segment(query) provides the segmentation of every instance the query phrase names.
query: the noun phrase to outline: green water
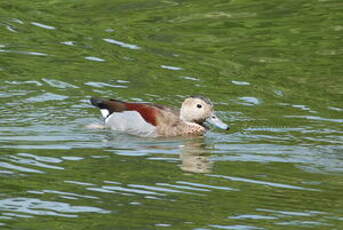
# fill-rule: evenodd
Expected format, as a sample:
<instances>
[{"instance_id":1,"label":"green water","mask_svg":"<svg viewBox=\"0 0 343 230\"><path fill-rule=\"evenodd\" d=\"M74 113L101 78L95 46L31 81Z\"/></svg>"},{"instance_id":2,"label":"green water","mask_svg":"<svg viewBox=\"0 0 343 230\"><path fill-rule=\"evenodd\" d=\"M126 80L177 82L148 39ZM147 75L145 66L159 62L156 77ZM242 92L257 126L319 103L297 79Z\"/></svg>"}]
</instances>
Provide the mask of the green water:
<instances>
[{"instance_id":1,"label":"green water","mask_svg":"<svg viewBox=\"0 0 343 230\"><path fill-rule=\"evenodd\" d=\"M42 0L26 1L0 1L0 229L211 229L249 230L262 229L299 229L338 230L343 228L343 66L343 3L338 0L259 1L245 0L220 1L140 0L111 1L97 0L66 1L60 0ZM86 128L88 124L101 123L99 112L88 103L90 96L108 97L132 101L143 101L179 106L185 96L196 94L205 95L213 101L220 117L233 128L229 132L213 129L203 138L141 138L104 130Z\"/></svg>"}]
</instances>

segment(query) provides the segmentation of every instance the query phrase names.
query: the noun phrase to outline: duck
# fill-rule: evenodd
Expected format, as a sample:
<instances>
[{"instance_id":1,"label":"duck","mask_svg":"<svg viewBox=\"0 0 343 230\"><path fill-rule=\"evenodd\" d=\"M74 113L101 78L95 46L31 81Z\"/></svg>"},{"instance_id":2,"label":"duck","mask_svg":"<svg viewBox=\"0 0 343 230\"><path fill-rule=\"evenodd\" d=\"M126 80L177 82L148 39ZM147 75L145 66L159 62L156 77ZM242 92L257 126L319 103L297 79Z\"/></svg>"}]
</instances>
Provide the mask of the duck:
<instances>
[{"instance_id":1,"label":"duck","mask_svg":"<svg viewBox=\"0 0 343 230\"><path fill-rule=\"evenodd\" d=\"M201 96L190 96L185 99L181 105L180 109L158 104L137 102L129 102L113 99L105 99L96 97L92 97L90 100L91 104L99 109L104 121L104 127L114 130L138 136L155 137L195 136L203 136L209 129L207 123L225 130L229 130L229 126L219 119L215 113L213 104L207 97Z\"/></svg>"}]
</instances>

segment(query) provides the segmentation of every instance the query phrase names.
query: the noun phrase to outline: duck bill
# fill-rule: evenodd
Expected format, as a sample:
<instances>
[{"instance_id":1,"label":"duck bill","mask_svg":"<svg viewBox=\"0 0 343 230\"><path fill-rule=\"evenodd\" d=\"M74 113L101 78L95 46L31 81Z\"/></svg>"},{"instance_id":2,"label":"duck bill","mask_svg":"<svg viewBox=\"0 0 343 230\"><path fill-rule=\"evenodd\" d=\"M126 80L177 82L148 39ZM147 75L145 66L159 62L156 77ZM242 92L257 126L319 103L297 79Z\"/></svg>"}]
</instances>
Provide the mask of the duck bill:
<instances>
[{"instance_id":1,"label":"duck bill","mask_svg":"<svg viewBox=\"0 0 343 230\"><path fill-rule=\"evenodd\" d=\"M229 130L230 128L229 126L222 121L214 114L212 114L206 121L210 124L211 124L217 127L225 130Z\"/></svg>"}]
</instances>

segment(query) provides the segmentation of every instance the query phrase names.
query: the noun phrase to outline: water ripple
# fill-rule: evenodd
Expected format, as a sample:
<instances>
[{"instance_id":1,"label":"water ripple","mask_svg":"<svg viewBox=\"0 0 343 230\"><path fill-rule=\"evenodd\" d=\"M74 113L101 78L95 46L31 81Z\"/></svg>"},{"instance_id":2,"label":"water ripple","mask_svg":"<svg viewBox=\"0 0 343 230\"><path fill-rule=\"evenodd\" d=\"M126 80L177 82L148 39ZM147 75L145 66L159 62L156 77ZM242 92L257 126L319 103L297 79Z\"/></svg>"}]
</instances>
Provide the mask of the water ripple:
<instances>
[{"instance_id":1,"label":"water ripple","mask_svg":"<svg viewBox=\"0 0 343 230\"><path fill-rule=\"evenodd\" d=\"M76 44L76 42L74 41L65 41L60 43L68 46L75 46Z\"/></svg>"},{"instance_id":2,"label":"water ripple","mask_svg":"<svg viewBox=\"0 0 343 230\"><path fill-rule=\"evenodd\" d=\"M32 97L26 99L27 102L38 102L55 101L60 101L64 100L68 98L68 96L60 95L52 93L45 93L40 95Z\"/></svg>"},{"instance_id":3,"label":"water ripple","mask_svg":"<svg viewBox=\"0 0 343 230\"><path fill-rule=\"evenodd\" d=\"M322 226L333 226L332 224L322 223L318 221L302 221L297 220L293 221L288 221L276 223L278 225L285 225L296 226L298 227L303 226L310 227L311 225Z\"/></svg>"},{"instance_id":4,"label":"water ripple","mask_svg":"<svg viewBox=\"0 0 343 230\"><path fill-rule=\"evenodd\" d=\"M269 212L267 213L282 214L284 216L299 216L306 217L315 216L321 214L325 214L325 212L315 211L310 211L300 212L290 211L274 210L262 208L257 208L256 211Z\"/></svg>"},{"instance_id":5,"label":"water ripple","mask_svg":"<svg viewBox=\"0 0 343 230\"><path fill-rule=\"evenodd\" d=\"M208 192L212 190L199 188L188 186L180 185L176 185L165 183L156 183L156 185L160 186L173 187L171 188L182 189L186 190L201 191Z\"/></svg>"},{"instance_id":6,"label":"water ripple","mask_svg":"<svg viewBox=\"0 0 343 230\"><path fill-rule=\"evenodd\" d=\"M71 84L64 81L53 79L46 78L42 78L42 82L43 81L46 83L50 86L56 88L64 89L69 88L78 88L80 87Z\"/></svg>"},{"instance_id":7,"label":"water ripple","mask_svg":"<svg viewBox=\"0 0 343 230\"><path fill-rule=\"evenodd\" d=\"M269 182L257 180L243 178L237 177L228 176L220 175L209 175L211 174L207 175L211 177L223 178L228 180L235 181L251 183L255 184L268 185L268 186L282 188L299 190L316 191L321 191L320 189L306 188L298 186L284 184L278 183Z\"/></svg>"},{"instance_id":8,"label":"water ripple","mask_svg":"<svg viewBox=\"0 0 343 230\"><path fill-rule=\"evenodd\" d=\"M25 158L18 157L14 156L10 156L10 161L21 164L34 166L39 167L50 169L62 170L65 168L52 165L47 165L49 164L42 163L38 161Z\"/></svg>"},{"instance_id":9,"label":"water ripple","mask_svg":"<svg viewBox=\"0 0 343 230\"><path fill-rule=\"evenodd\" d=\"M269 220L278 219L277 217L261 215L243 214L245 215L231 216L227 218L232 219L236 219L240 220L244 219L261 220Z\"/></svg>"},{"instance_id":10,"label":"water ripple","mask_svg":"<svg viewBox=\"0 0 343 230\"><path fill-rule=\"evenodd\" d=\"M26 55L41 56L48 56L48 54L40 52L28 51L22 51L8 50L0 49L0 52L5 53L9 53L22 54Z\"/></svg>"},{"instance_id":11,"label":"water ripple","mask_svg":"<svg viewBox=\"0 0 343 230\"><path fill-rule=\"evenodd\" d=\"M126 188L119 186L102 186L102 188L108 190L112 190L121 192L125 192L141 194L148 195L155 195L164 196L164 194L150 191L140 189L136 189Z\"/></svg>"},{"instance_id":12,"label":"water ripple","mask_svg":"<svg viewBox=\"0 0 343 230\"><path fill-rule=\"evenodd\" d=\"M174 189L170 189L156 186L142 185L133 184L129 184L128 187L138 188L143 189L149 190L162 192L175 193L182 193L189 194L193 194L195 193L191 193L179 190Z\"/></svg>"},{"instance_id":13,"label":"water ripple","mask_svg":"<svg viewBox=\"0 0 343 230\"><path fill-rule=\"evenodd\" d=\"M54 157L52 157L40 156L32 154L26 153L19 153L16 155L24 157L29 157L34 159L38 161L40 161L52 163L60 163L63 161L58 158Z\"/></svg>"},{"instance_id":14,"label":"water ripple","mask_svg":"<svg viewBox=\"0 0 343 230\"><path fill-rule=\"evenodd\" d=\"M5 81L5 83L15 85L29 84L33 84L37 86L42 86L43 84L36 80L28 80L24 81Z\"/></svg>"},{"instance_id":15,"label":"water ripple","mask_svg":"<svg viewBox=\"0 0 343 230\"><path fill-rule=\"evenodd\" d=\"M237 98L240 100L237 103L248 106L258 105L262 103L261 100L255 97L241 97Z\"/></svg>"},{"instance_id":16,"label":"water ripple","mask_svg":"<svg viewBox=\"0 0 343 230\"><path fill-rule=\"evenodd\" d=\"M177 181L176 183L181 184L190 185L195 187L199 187L213 189L221 190L232 191L239 191L238 189L232 188L225 186L217 186L205 184L196 183L192 182L181 181Z\"/></svg>"},{"instance_id":17,"label":"water ripple","mask_svg":"<svg viewBox=\"0 0 343 230\"><path fill-rule=\"evenodd\" d=\"M138 50L136 49L140 49L142 48L137 45L131 44L130 44L120 41L112 39L106 38L104 39L103 40L109 43L117 45L124 48L134 49Z\"/></svg>"},{"instance_id":18,"label":"water ripple","mask_svg":"<svg viewBox=\"0 0 343 230\"><path fill-rule=\"evenodd\" d=\"M99 199L99 198L95 196L83 195L78 194L69 192L65 192L52 190L45 190L39 191L29 190L28 193L37 194L55 194L64 196L73 197L77 199L78 198L95 199Z\"/></svg>"},{"instance_id":19,"label":"water ripple","mask_svg":"<svg viewBox=\"0 0 343 230\"><path fill-rule=\"evenodd\" d=\"M43 174L44 172L40 170L28 168L26 167L19 166L12 164L4 162L0 162L0 167L1 167L9 169L18 171L23 172L32 173L36 173Z\"/></svg>"},{"instance_id":20,"label":"water ripple","mask_svg":"<svg viewBox=\"0 0 343 230\"><path fill-rule=\"evenodd\" d=\"M59 216L73 218L78 217L78 215L70 214L68 213L92 213L107 214L111 212L106 210L105 209L87 206L73 206L67 203L62 202L39 200L41 199L33 198L18 197L5 199L0 200L0 211L7 211L24 213L32 215L40 215L55 216Z\"/></svg>"},{"instance_id":21,"label":"water ripple","mask_svg":"<svg viewBox=\"0 0 343 230\"><path fill-rule=\"evenodd\" d=\"M181 70L184 68L179 67L164 65L159 66L164 69L173 70L178 71L176 70Z\"/></svg>"},{"instance_id":22,"label":"water ripple","mask_svg":"<svg viewBox=\"0 0 343 230\"><path fill-rule=\"evenodd\" d=\"M116 84L115 85L107 83L101 82L85 82L87 83L83 83L86 85L98 88L108 87L115 88L126 88L129 86Z\"/></svg>"},{"instance_id":23,"label":"water ripple","mask_svg":"<svg viewBox=\"0 0 343 230\"><path fill-rule=\"evenodd\" d=\"M244 86L249 85L251 84L249 82L241 81L232 80L231 82L236 85Z\"/></svg>"},{"instance_id":24,"label":"water ripple","mask_svg":"<svg viewBox=\"0 0 343 230\"><path fill-rule=\"evenodd\" d=\"M87 60L98 62L105 62L105 59L104 59L97 57L92 56L88 56L84 58Z\"/></svg>"},{"instance_id":25,"label":"water ripple","mask_svg":"<svg viewBox=\"0 0 343 230\"><path fill-rule=\"evenodd\" d=\"M31 22L32 25L45 29L50 30L55 30L56 28L57 27L46 25L41 23L35 22Z\"/></svg>"},{"instance_id":26,"label":"water ripple","mask_svg":"<svg viewBox=\"0 0 343 230\"><path fill-rule=\"evenodd\" d=\"M63 182L68 183L84 186L94 186L94 184L88 183L87 182L73 181L71 181L67 180Z\"/></svg>"},{"instance_id":27,"label":"water ripple","mask_svg":"<svg viewBox=\"0 0 343 230\"><path fill-rule=\"evenodd\" d=\"M322 121L332 122L339 123L343 123L343 119L335 119L325 118L317 116L300 115L286 115L283 117L290 118L299 118L311 120Z\"/></svg>"},{"instance_id":28,"label":"water ripple","mask_svg":"<svg viewBox=\"0 0 343 230\"><path fill-rule=\"evenodd\" d=\"M210 225L208 226L213 227L218 229L235 230L261 230L266 228L264 228L258 227L246 225Z\"/></svg>"}]
</instances>

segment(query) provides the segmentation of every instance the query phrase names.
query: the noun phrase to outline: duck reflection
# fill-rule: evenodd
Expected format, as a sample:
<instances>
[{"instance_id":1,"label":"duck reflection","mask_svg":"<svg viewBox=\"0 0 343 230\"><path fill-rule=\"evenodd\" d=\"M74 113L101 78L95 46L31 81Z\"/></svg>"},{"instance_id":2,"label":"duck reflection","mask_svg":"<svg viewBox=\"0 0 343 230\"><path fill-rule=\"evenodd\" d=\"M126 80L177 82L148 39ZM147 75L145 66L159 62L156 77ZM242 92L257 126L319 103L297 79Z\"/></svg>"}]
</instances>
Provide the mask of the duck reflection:
<instances>
[{"instance_id":1,"label":"duck reflection","mask_svg":"<svg viewBox=\"0 0 343 230\"><path fill-rule=\"evenodd\" d=\"M199 173L209 173L213 170L214 162L209 159L209 153L204 142L203 138L199 139L185 142L185 144L181 147L181 151L180 156L181 162L180 169L186 172Z\"/></svg>"},{"instance_id":2,"label":"duck reflection","mask_svg":"<svg viewBox=\"0 0 343 230\"><path fill-rule=\"evenodd\" d=\"M200 173L208 173L212 172L215 163L210 158L210 152L204 138L202 137L196 137L185 140L186 139L178 137L165 139L147 138L137 137L124 134L109 132L107 137L104 141L108 147L118 150L116 154L131 156L143 156L161 154L178 154L181 161L180 168L183 172ZM163 159L170 159L168 157Z\"/></svg>"}]
</instances>

